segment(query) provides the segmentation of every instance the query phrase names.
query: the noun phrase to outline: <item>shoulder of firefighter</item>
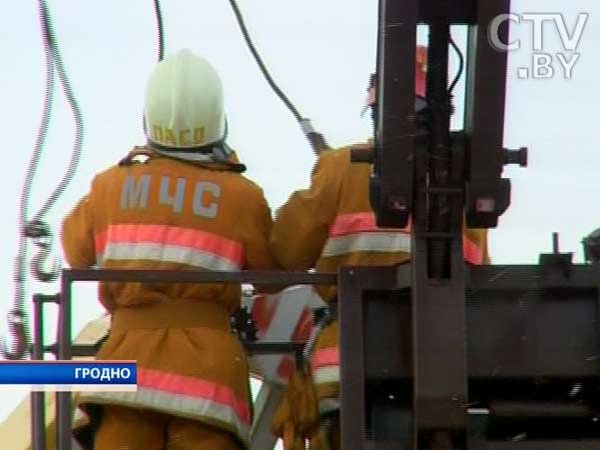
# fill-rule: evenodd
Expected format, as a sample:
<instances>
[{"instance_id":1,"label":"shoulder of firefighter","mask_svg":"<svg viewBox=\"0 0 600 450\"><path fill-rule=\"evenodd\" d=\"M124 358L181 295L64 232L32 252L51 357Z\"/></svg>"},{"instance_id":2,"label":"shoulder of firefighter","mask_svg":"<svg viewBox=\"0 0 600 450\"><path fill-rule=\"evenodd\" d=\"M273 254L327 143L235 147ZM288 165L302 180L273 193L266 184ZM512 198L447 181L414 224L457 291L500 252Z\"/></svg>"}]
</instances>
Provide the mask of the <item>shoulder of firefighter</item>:
<instances>
[{"instance_id":1,"label":"shoulder of firefighter","mask_svg":"<svg viewBox=\"0 0 600 450\"><path fill-rule=\"evenodd\" d=\"M276 212L276 219L270 241L273 254L281 265L288 270L305 270L313 267L320 254L328 235L330 225L334 219L339 202L344 175L349 169L350 163L350 154L348 148L342 148L321 153L313 168L311 176L311 186L307 189L299 190L291 194L287 202Z\"/></svg>"},{"instance_id":2,"label":"shoulder of firefighter","mask_svg":"<svg viewBox=\"0 0 600 450\"><path fill-rule=\"evenodd\" d=\"M315 267L321 271L335 271L341 265L377 265L403 262L408 259L410 252L410 225L405 229L382 229L375 226L375 216L370 205L368 187L371 168L369 164L351 164L350 157L350 148L368 149L372 147L372 141L326 152L319 157L313 169L310 187L293 193L288 200L277 212L270 241L272 252L282 266L291 270L304 270ZM464 229L464 248L465 260L474 264L488 263L487 230Z\"/></svg>"}]
</instances>

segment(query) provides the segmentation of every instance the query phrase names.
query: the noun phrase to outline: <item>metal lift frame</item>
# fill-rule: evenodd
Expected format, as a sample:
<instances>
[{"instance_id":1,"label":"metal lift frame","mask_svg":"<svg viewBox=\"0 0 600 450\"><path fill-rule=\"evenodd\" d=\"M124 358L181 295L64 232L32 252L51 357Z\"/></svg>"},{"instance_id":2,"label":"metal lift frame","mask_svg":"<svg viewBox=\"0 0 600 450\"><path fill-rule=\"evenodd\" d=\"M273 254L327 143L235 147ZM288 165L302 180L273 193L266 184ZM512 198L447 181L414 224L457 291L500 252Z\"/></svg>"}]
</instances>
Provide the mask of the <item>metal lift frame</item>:
<instances>
[{"instance_id":1,"label":"metal lift frame","mask_svg":"<svg viewBox=\"0 0 600 450\"><path fill-rule=\"evenodd\" d=\"M600 265L554 264L553 258L538 265L466 266L466 307L465 312L467 357L465 382L468 386L469 398L463 405L465 442L459 446L455 441L439 449L449 450L597 450L600 445ZM345 450L383 449L388 450L438 449L435 445L420 447L413 440L413 428L420 425L421 416L415 415L411 399L415 395L412 323L414 319L411 304L412 266L408 263L397 267L348 267L341 270L339 284L340 295L341 389L342 445ZM451 343L439 342L435 353L448 367L460 361L450 362L444 354ZM441 372L438 389L442 391L452 386Z\"/></svg>"},{"instance_id":2,"label":"metal lift frame","mask_svg":"<svg viewBox=\"0 0 600 450\"><path fill-rule=\"evenodd\" d=\"M526 393L508 395L519 388L515 378L533 382L538 376L578 383L586 380L597 388L598 318L598 267L565 265L562 255L544 258L541 266L471 267L463 263L462 222L473 228L493 228L510 203L510 181L501 177L504 164L526 164L526 149L507 150L503 146L507 54L494 49L488 39L488 26L497 15L510 13L510 0L379 0L377 119L370 198L379 226L404 227L412 216L412 263L395 268L342 268L339 286L342 380L342 446L344 450L383 449L441 450L470 449L599 449L598 437L585 441L531 441L514 443L472 439L470 401L482 403L491 416L549 420L548 416L592 419L596 394L587 393L588 410L575 412L552 396L530 404ZM465 131L450 133L447 63L451 24L468 26ZM418 127L414 99L414 67L417 24L429 25L429 48L427 82L427 128ZM539 311L518 311L510 294L521 289L518 274L526 273L528 288L543 293L531 301ZM485 335L492 322L480 319L492 311L527 328L499 329L502 340ZM556 353L549 352L540 334L517 355L511 355L519 341L542 329L551 336L547 341L556 344ZM579 319L589 317L575 328L564 325L559 332L544 320L565 318L570 314ZM412 397L411 407L379 400L379 389L393 397ZM476 292L501 293L487 304L472 300ZM492 362L500 353L515 371L504 373ZM588 344L584 353L560 344L561 340ZM411 426L403 438L394 434L407 419ZM505 21L498 31L502 41L508 42L508 26ZM580 301L555 302L556 291ZM556 363L557 357L564 359L564 371ZM580 437L595 437L587 429ZM557 284L546 286L549 275ZM355 162L365 162L357 153ZM511 386L502 392L503 382ZM573 280L586 285L576 287Z\"/></svg>"},{"instance_id":3,"label":"metal lift frame","mask_svg":"<svg viewBox=\"0 0 600 450\"><path fill-rule=\"evenodd\" d=\"M510 0L406 0L379 0L377 117L375 142L374 171L371 183L371 199L379 226L405 227L412 216L412 264L411 275L414 400L414 448L425 448L441 434L459 448L466 447L466 435L467 369L465 283L462 234L463 214L470 227L493 227L508 205L510 194L510 182L501 178L505 151L503 146L505 86L507 55L492 48L487 38L487 27L497 15L510 12ZM469 27L466 88L465 133L450 133L451 99L448 90L448 50L451 42L450 27L454 24L463 24ZM414 72L417 24L428 24L429 30L426 127L419 126L414 100ZM508 38L508 27L505 22L498 31L501 37ZM343 439L345 447L355 440L349 435Z\"/></svg>"},{"instance_id":4,"label":"metal lift frame","mask_svg":"<svg viewBox=\"0 0 600 450\"><path fill-rule=\"evenodd\" d=\"M254 283L266 285L337 284L336 274L310 273L245 271L239 272L141 270L98 269L73 269L61 271L61 293L54 295L34 294L34 323L32 353L32 360L44 360L44 353L53 353L59 360L68 360L75 356L93 356L97 349L92 345L72 345L71 312L72 283L83 281L144 282L210 283L219 282L242 283ZM61 450L72 450L72 403L71 392L56 392L56 449ZM273 446L276 440L265 432L265 426L258 426L257 421L271 420L267 413L274 411L281 389L273 385L260 393L257 400L267 415L259 414L252 427L253 433L252 449L264 449L266 444ZM45 421L45 392L32 392L31 397L31 433L33 450L46 450ZM295 353L297 364L301 363L304 342L280 342L264 343L249 341L242 341L247 353ZM58 307L58 335L57 342L48 346L44 345L43 330L43 306L48 303L56 303Z\"/></svg>"}]
</instances>

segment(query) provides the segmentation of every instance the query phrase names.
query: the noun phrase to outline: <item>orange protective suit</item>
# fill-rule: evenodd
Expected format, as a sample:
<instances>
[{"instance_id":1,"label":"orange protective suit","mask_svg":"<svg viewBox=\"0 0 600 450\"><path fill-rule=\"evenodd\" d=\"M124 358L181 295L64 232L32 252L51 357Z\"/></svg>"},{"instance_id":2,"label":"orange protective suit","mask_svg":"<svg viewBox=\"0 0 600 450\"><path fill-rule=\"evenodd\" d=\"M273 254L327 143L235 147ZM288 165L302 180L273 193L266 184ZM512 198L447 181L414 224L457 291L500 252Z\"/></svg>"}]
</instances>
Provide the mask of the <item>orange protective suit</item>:
<instances>
[{"instance_id":1,"label":"orange protective suit","mask_svg":"<svg viewBox=\"0 0 600 450\"><path fill-rule=\"evenodd\" d=\"M404 262L410 258L410 230L390 229L378 229L375 224L375 216L370 206L369 195L369 179L371 168L369 164L351 164L349 147L322 153L313 171L310 189L294 192L277 214L270 241L272 253L281 265L288 270L306 270L312 268L322 272L336 272L341 265L386 265ZM340 378L338 336L338 322L334 321L320 332L311 355L311 367L319 403L319 410L322 416L339 411L339 382ZM487 230L465 229L463 235L465 260L474 264L488 263ZM333 301L336 297L335 286L316 287L325 301ZM335 448L339 443L339 436L335 432L330 443ZM335 415L330 428L340 429Z\"/></svg>"},{"instance_id":2,"label":"orange protective suit","mask_svg":"<svg viewBox=\"0 0 600 450\"><path fill-rule=\"evenodd\" d=\"M167 439L171 448L184 450L213 448L226 449L248 446L252 412L249 390L249 372L244 350L230 330L230 315L240 304L240 285L233 283L196 284L192 283L111 283L100 284L100 301L113 316L110 336L98 353L97 359L138 360L138 392L86 392L81 394L80 404L83 410L91 411L90 405L101 405L104 412L96 437L96 450L127 448L131 450L148 450L147 433L143 433L145 418L164 425L154 434L157 448L163 448ZM247 269L269 270L275 266L268 250L268 239L272 224L270 211L260 188L225 164L187 162L155 155L145 162L114 166L96 176L89 192L63 221L62 242L67 260L73 268L96 266L103 268L187 270L194 269L228 271ZM220 437L210 444L184 436L204 434Z\"/></svg>"}]
</instances>

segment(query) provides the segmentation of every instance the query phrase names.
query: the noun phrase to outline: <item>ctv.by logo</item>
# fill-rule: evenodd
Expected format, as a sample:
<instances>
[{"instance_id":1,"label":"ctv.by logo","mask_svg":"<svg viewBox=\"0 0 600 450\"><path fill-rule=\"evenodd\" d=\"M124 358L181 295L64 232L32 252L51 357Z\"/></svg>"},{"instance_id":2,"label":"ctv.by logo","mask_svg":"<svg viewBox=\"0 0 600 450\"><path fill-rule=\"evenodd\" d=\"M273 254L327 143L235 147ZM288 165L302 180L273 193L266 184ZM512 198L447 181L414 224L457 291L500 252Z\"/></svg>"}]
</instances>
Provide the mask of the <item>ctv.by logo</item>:
<instances>
[{"instance_id":1,"label":"ctv.by logo","mask_svg":"<svg viewBox=\"0 0 600 450\"><path fill-rule=\"evenodd\" d=\"M517 39L511 42L505 43L500 39L499 30L502 23L509 21L519 25L525 22L531 22L533 49L531 66L518 68L517 74L520 79L548 79L553 77L557 71L562 69L565 80L573 77L574 68L580 57L580 53L577 52L589 14L585 13L579 13L574 29L569 29L564 16L559 13L530 13L516 14L500 14L492 21L488 30L488 37L492 46L499 51L518 51L521 47L521 41ZM548 43L544 33L544 22L550 22L558 33L559 41L561 48L552 54L548 50Z\"/></svg>"}]
</instances>

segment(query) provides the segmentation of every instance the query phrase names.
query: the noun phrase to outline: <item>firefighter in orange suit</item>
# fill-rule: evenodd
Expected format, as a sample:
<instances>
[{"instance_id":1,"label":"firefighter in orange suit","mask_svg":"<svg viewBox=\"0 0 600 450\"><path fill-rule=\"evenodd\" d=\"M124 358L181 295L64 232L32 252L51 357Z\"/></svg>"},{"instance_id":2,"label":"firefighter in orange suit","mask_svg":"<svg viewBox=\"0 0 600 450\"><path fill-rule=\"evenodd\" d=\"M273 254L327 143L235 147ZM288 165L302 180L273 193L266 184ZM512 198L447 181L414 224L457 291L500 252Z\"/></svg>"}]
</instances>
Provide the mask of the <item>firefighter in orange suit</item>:
<instances>
[{"instance_id":1,"label":"firefighter in orange suit","mask_svg":"<svg viewBox=\"0 0 600 450\"><path fill-rule=\"evenodd\" d=\"M235 271L246 269L268 270L275 267L267 246L272 224L270 211L261 189L242 175L243 168L225 142L226 128L221 81L217 73L207 61L188 50L183 50L160 61L150 76L146 90L145 123L148 146L135 148L122 162L95 176L89 192L63 221L62 241L67 261L74 269L95 266L100 268ZM240 285L233 283L196 284L192 283L112 283L100 285L100 301L112 315L111 333L96 357L101 360L138 360L137 392L86 392L81 394L80 406L98 425L94 435L93 450L222 450L248 448L252 411L249 389L249 372L244 350L230 330L230 315L240 304Z\"/></svg>"},{"instance_id":2,"label":"firefighter in orange suit","mask_svg":"<svg viewBox=\"0 0 600 450\"><path fill-rule=\"evenodd\" d=\"M410 229L377 229L369 198L369 179L372 168L367 164L352 164L350 160L350 148L342 148L325 152L320 155L313 170L310 188L293 193L285 205L278 210L270 240L272 252L280 264L288 270L305 270L313 268L321 272L336 272L338 267L346 265L385 265L405 262L410 259ZM310 354L310 361L321 420L320 428L312 447L322 449L340 449L339 418L339 386L340 378L338 336L338 320L334 320L319 332ZM489 263L486 230L465 229L463 235L465 260L473 264ZM316 287L325 301L336 301L336 291L334 287ZM425 57L422 47L417 54L417 71L424 71ZM417 75L417 96L424 96L424 76ZM373 78L369 90L369 106L373 107L375 100ZM368 143L363 146L370 148L372 144Z\"/></svg>"}]
</instances>

